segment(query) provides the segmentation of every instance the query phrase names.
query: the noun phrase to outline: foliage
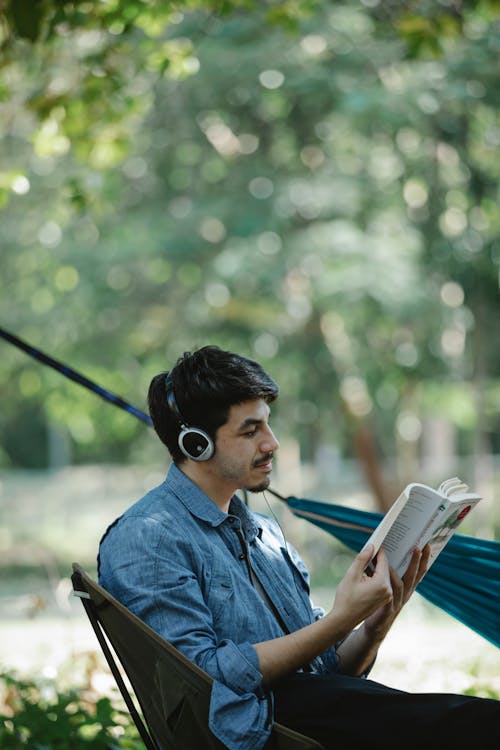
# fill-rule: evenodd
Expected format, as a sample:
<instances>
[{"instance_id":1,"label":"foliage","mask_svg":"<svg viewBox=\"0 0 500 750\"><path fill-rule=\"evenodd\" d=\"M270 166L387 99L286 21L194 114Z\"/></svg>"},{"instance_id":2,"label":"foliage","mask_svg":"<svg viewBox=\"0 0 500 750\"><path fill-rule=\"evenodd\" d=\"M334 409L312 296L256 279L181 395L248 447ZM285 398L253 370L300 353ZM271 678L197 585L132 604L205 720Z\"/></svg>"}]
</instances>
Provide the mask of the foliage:
<instances>
[{"instance_id":1,"label":"foliage","mask_svg":"<svg viewBox=\"0 0 500 750\"><path fill-rule=\"evenodd\" d=\"M0 679L0 746L5 750L81 750L141 750L143 745L131 723L129 714L114 707L109 697L92 697L83 690L74 689L58 692L54 683L48 680L40 681L19 678L10 674L4 674Z\"/></svg>"},{"instance_id":2,"label":"foliage","mask_svg":"<svg viewBox=\"0 0 500 750\"><path fill-rule=\"evenodd\" d=\"M425 55L439 55L443 53L448 39L458 37L467 33L466 29L469 23L479 20L487 23L499 18L500 4L497 0L460 0L456 3L445 0L426 0L417 4L410 2L398 2L398 0L367 0L366 5L373 9L373 15L381 22L393 24L395 29L406 42L409 57Z\"/></svg>"},{"instance_id":3,"label":"foliage","mask_svg":"<svg viewBox=\"0 0 500 750\"><path fill-rule=\"evenodd\" d=\"M97 750L142 750L143 745L131 720L129 714L116 708L108 697L89 694L88 689L80 687L67 690L58 689L55 683L50 680L20 678L7 672L0 677L0 745L3 750ZM476 679L475 685L463 690L464 694L499 699L498 692L484 680Z\"/></svg>"},{"instance_id":4,"label":"foliage","mask_svg":"<svg viewBox=\"0 0 500 750\"><path fill-rule=\"evenodd\" d=\"M150 74L181 79L198 71L198 50L221 23L237 23L251 16L266 34L272 33L274 27L293 29L296 39L308 18L321 18L325 4L318 0L270 0L256 4L246 0L186 0L180 3L161 0L45 0L0 0L0 43L3 78L0 95L5 115L15 126L31 129L35 151L44 156L62 156L72 148L77 158L99 169L106 169L121 162L128 151L130 141L152 101L146 79ZM390 44L400 39L400 55L407 58L445 52L450 40L471 38L499 17L500 0L477 0L468 3L428 2L418 4L416 11L413 2L366 0L344 4L355 28L371 21L377 37ZM78 175L67 174L66 183L69 202L79 207L88 195ZM6 200L13 182L19 177L15 158L14 170L4 170L2 198ZM343 3L341 8L339 31L345 35L346 27L342 20Z\"/></svg>"},{"instance_id":5,"label":"foliage","mask_svg":"<svg viewBox=\"0 0 500 750\"><path fill-rule=\"evenodd\" d=\"M256 4L249 0L186 0L179 2L164 0L116 0L104 3L99 0L53 0L49 2L38 0L3 0L0 7L5 23L5 45L17 37L31 42L46 41L64 32L64 28L86 28L113 29L113 33L120 36L136 26L158 36L181 13L199 10L221 16L253 10ZM464 27L471 17L480 17L489 21L498 16L500 5L499 0L476 0L465 2L453 2L427 0L416 5L409 0L363 0L361 5L368 9L377 20L393 27L407 41L410 54L417 54L423 51L441 52L443 39L463 33ZM295 29L299 20L314 11L318 5L317 0L268 0L259 3L262 19L270 23L280 23Z\"/></svg>"},{"instance_id":6,"label":"foliage","mask_svg":"<svg viewBox=\"0 0 500 750\"><path fill-rule=\"evenodd\" d=\"M302 14L292 35L262 21L262 12L234 3L222 7L236 12L209 17L209 5L193 3L184 14L167 3L43 3L35 44L10 33L5 40L1 190L5 204L2 226L2 270L6 290L0 313L5 326L143 408L149 375L169 365L184 350L209 340L260 358L282 384L283 397L277 411L278 432L299 435L304 459L314 457L319 444L332 443L344 452L353 452L353 434L370 421L379 435L379 451L392 456L401 445L416 447L427 417L446 417L460 432L461 450L470 452L481 441L496 447L499 351L487 341L498 315L498 119L498 27L491 19L496 3L423 3L425 28L441 29L435 14L453 17L440 38L440 57L429 57L422 44L415 58L405 37L393 32L398 23L419 37L417 16L411 31L409 3L318 3L313 15ZM69 446L77 460L129 460L151 452L144 426L6 348L0 363L5 389L2 423L5 463L46 465ZM55 7L69 15L62 26L50 20ZM106 18L109 12L130 14L130 24ZM289 2L290 15L307 6Z\"/></svg>"}]
</instances>

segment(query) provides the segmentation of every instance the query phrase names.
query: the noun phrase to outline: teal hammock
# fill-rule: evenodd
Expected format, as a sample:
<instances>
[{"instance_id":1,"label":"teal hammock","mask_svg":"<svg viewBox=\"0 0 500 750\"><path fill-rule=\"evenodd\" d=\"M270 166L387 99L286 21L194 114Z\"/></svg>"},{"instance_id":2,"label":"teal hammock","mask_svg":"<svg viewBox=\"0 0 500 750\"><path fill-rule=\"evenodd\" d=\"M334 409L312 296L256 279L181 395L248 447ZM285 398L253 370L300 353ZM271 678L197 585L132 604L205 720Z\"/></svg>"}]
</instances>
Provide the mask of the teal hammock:
<instances>
[{"instance_id":1,"label":"teal hammock","mask_svg":"<svg viewBox=\"0 0 500 750\"><path fill-rule=\"evenodd\" d=\"M417 589L420 594L495 645L500 647L500 542L473 538L468 536L455 534L441 553ZM308 521L333 535L355 552L359 551L381 519L381 514L353 509L312 500L293 497L285 498L270 489L274 495L285 501L295 515ZM101 398L151 426L151 418L140 410L65 364L56 360L4 329L0 328L0 337L43 364L56 370L79 385L92 391Z\"/></svg>"},{"instance_id":2,"label":"teal hammock","mask_svg":"<svg viewBox=\"0 0 500 750\"><path fill-rule=\"evenodd\" d=\"M418 592L428 600L454 617L495 645L500 647L500 542L455 534L448 543L417 588ZM334 536L351 549L357 552L361 550L371 533L381 520L381 514L291 496L283 499L295 516L308 521Z\"/></svg>"}]
</instances>

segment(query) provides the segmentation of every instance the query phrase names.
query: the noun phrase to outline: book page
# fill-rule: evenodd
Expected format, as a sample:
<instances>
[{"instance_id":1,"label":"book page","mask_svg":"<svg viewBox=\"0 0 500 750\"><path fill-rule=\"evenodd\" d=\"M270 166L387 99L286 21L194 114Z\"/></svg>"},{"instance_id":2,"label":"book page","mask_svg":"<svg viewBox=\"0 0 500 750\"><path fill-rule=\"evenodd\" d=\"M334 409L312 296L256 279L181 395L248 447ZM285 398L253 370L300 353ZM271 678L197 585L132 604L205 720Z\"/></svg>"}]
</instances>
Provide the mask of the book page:
<instances>
[{"instance_id":1,"label":"book page","mask_svg":"<svg viewBox=\"0 0 500 750\"><path fill-rule=\"evenodd\" d=\"M415 483L410 490L407 502L397 517L384 539L382 546L387 556L389 563L399 575L405 572L414 547L420 542L425 531L431 524L440 506L446 507L446 500L432 489Z\"/></svg>"},{"instance_id":2,"label":"book page","mask_svg":"<svg viewBox=\"0 0 500 750\"><path fill-rule=\"evenodd\" d=\"M469 487L464 483L457 477L452 478L442 482L438 489L438 492L448 497L452 497L454 494L465 493L469 492Z\"/></svg>"}]
</instances>

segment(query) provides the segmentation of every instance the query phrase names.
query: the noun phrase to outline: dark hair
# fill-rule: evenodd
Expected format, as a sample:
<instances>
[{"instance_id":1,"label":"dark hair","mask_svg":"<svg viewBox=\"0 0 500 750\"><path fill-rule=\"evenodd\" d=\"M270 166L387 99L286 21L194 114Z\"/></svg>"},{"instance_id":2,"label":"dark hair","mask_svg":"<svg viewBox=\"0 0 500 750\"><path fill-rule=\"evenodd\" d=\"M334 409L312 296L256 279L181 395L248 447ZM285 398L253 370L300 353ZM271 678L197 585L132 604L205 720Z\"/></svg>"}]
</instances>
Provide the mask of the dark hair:
<instances>
[{"instance_id":1,"label":"dark hair","mask_svg":"<svg viewBox=\"0 0 500 750\"><path fill-rule=\"evenodd\" d=\"M216 432L227 420L232 406L248 400L261 399L269 403L275 400L279 392L279 387L257 362L213 346L205 346L193 352L185 352L170 372L176 402L180 413L187 425L204 429L215 443ZM180 427L179 420L167 404L166 380L169 372L161 372L152 379L148 393L149 412L155 429L160 439L167 447L175 464L186 460L177 443Z\"/></svg>"}]
</instances>

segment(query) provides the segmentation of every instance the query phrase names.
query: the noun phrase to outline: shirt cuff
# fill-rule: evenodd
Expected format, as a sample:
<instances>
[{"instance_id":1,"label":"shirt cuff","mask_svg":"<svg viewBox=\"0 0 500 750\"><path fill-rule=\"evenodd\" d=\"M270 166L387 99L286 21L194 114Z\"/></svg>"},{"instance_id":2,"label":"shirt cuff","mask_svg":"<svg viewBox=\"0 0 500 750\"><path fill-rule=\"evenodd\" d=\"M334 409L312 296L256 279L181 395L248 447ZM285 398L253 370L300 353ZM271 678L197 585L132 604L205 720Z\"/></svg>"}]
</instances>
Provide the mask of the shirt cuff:
<instances>
[{"instance_id":1,"label":"shirt cuff","mask_svg":"<svg viewBox=\"0 0 500 750\"><path fill-rule=\"evenodd\" d=\"M223 640L218 645L216 655L221 680L236 693L241 695L247 693L260 693L262 686L262 675L259 669L258 655L255 649L250 643L236 644L229 640Z\"/></svg>"}]
</instances>

